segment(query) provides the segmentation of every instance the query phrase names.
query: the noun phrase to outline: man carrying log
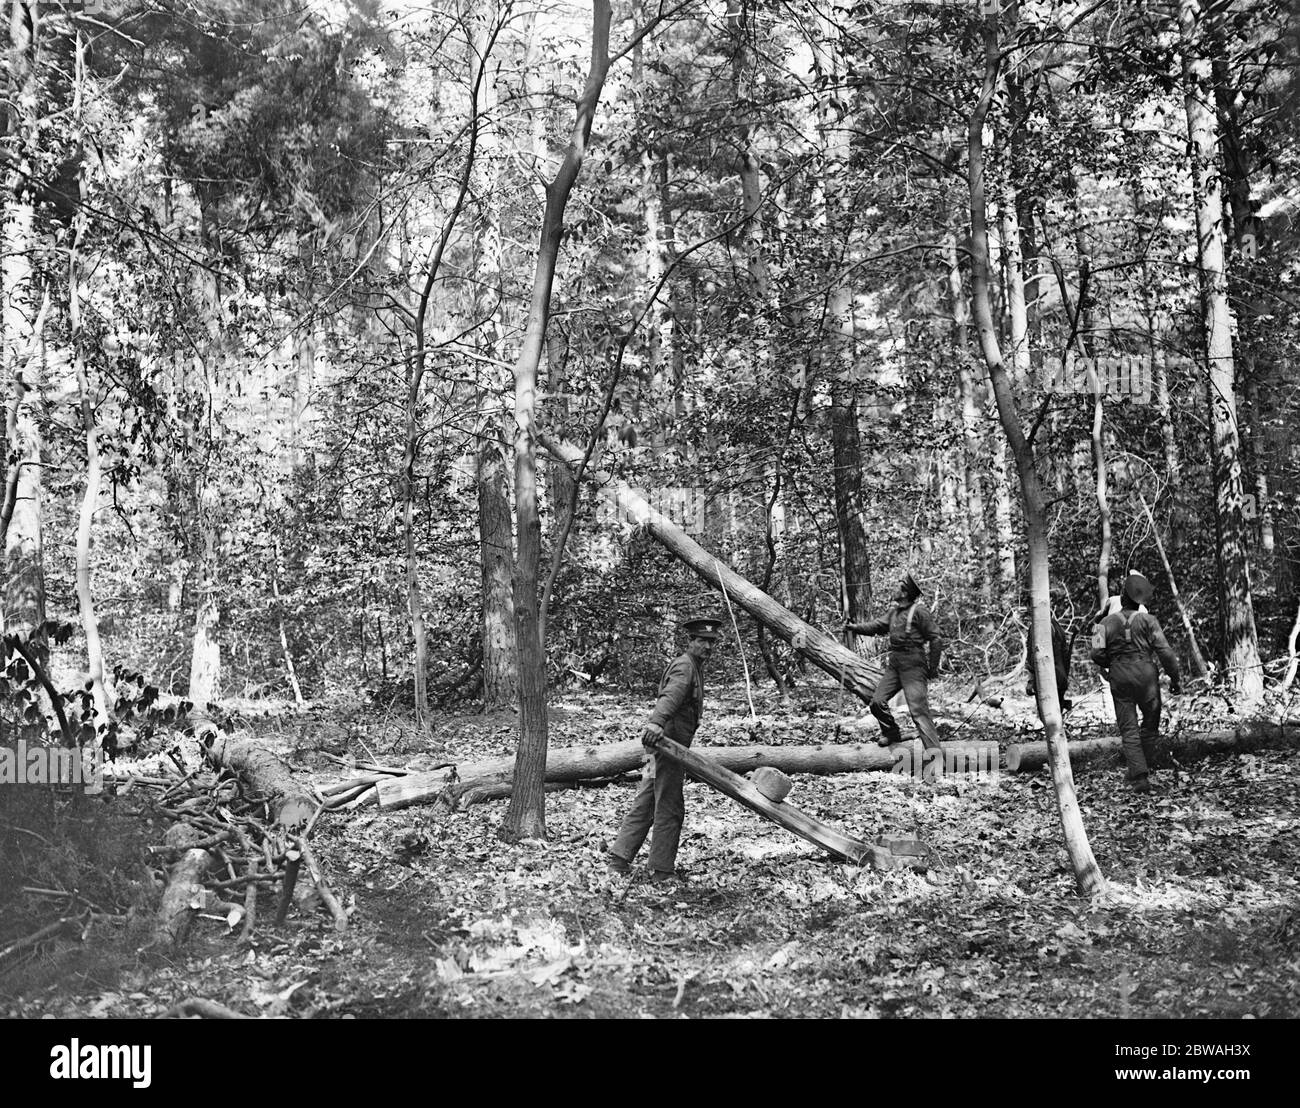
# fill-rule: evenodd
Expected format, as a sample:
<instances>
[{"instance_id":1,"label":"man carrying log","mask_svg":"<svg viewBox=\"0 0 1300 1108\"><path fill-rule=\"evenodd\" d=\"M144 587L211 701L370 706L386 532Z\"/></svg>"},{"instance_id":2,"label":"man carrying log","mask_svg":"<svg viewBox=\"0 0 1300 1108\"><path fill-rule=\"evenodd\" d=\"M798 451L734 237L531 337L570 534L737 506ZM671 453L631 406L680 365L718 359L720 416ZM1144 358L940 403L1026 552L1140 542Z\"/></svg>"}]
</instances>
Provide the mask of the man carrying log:
<instances>
[{"instance_id":1,"label":"man carrying log","mask_svg":"<svg viewBox=\"0 0 1300 1108\"><path fill-rule=\"evenodd\" d=\"M684 817L684 768L654 755L654 741L663 736L689 748L702 714L704 694L702 670L720 636L721 619L699 617L685 621L681 626L689 638L686 650L667 667L661 679L657 702L645 727L642 741L652 753L640 786L608 855L610 871L622 875L630 873L632 862L653 826L649 862L653 882L665 882L678 879L675 863Z\"/></svg>"},{"instance_id":2,"label":"man carrying log","mask_svg":"<svg viewBox=\"0 0 1300 1108\"><path fill-rule=\"evenodd\" d=\"M943 642L932 615L920 601L922 590L909 572L903 576L888 612L881 618L858 624L845 621L845 629L863 635L889 635L889 647L882 676L874 691L869 708L882 727L878 745L886 746L903 741L900 729L889 708L889 702L900 689L904 692L909 711L926 749L940 749L940 743L928 706L928 681L938 675Z\"/></svg>"},{"instance_id":3,"label":"man carrying log","mask_svg":"<svg viewBox=\"0 0 1300 1108\"><path fill-rule=\"evenodd\" d=\"M1170 690L1173 695L1181 693L1181 680L1177 660L1166 639L1158 619L1141 607L1151 600L1153 589L1145 575L1133 572L1126 577L1122 590L1119 610L1104 616L1095 628L1090 654L1109 684L1127 765L1127 781L1136 792L1150 792L1149 772L1161 715L1161 695L1156 658L1170 678Z\"/></svg>"}]
</instances>

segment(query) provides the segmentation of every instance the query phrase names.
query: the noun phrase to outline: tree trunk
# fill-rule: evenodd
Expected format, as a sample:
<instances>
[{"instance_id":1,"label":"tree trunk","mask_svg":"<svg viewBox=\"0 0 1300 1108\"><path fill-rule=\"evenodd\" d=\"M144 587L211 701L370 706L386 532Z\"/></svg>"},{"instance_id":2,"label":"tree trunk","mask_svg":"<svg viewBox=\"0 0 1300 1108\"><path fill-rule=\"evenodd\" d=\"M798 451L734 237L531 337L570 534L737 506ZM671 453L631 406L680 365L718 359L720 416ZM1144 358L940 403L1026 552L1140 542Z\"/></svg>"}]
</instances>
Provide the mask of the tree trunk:
<instances>
[{"instance_id":1,"label":"tree trunk","mask_svg":"<svg viewBox=\"0 0 1300 1108\"><path fill-rule=\"evenodd\" d=\"M1259 299L1258 289L1269 287L1273 278L1259 260L1262 227L1251 203L1250 164L1239 120L1239 98L1234 93L1227 53L1229 48L1222 34L1218 14L1207 15L1213 87L1219 123L1219 134L1237 265L1232 289L1239 320L1238 354L1246 404L1249 455L1254 479L1260 549L1271 560L1276 547L1274 515L1270 492L1266 399L1262 385L1267 375L1260 334L1267 311Z\"/></svg>"},{"instance_id":2,"label":"tree trunk","mask_svg":"<svg viewBox=\"0 0 1300 1108\"><path fill-rule=\"evenodd\" d=\"M424 621L423 600L420 586L415 527L415 504L417 492L416 465L420 435L419 399L423 372L423 329L422 322L415 340L420 352L408 376L405 415L405 447L399 479L402 501L402 523L405 560L406 599L414 646L414 712L417 723L424 725L428 711L428 672L427 635Z\"/></svg>"},{"instance_id":3,"label":"tree trunk","mask_svg":"<svg viewBox=\"0 0 1300 1108\"><path fill-rule=\"evenodd\" d=\"M1143 313L1147 327L1148 351L1153 397L1159 417L1162 443L1164 450L1167 479L1171 487L1175 489L1181 484L1181 464L1173 420L1168 368L1161 323L1151 292L1155 278L1144 254L1142 265L1140 292ZM1135 214L1142 215L1141 186L1135 184L1133 201Z\"/></svg>"},{"instance_id":4,"label":"tree trunk","mask_svg":"<svg viewBox=\"0 0 1300 1108\"><path fill-rule=\"evenodd\" d=\"M882 748L872 743L813 745L759 745L704 747L711 759L735 773L748 773L763 765L789 773L821 775L873 770L890 771L902 763L901 747ZM512 780L514 764L510 757L459 764L454 781L449 770L414 773L375 781L380 809L395 809L440 798L454 807L477 801L483 790ZM640 740L549 750L546 768L546 781L553 784L606 779L639 771L648 756Z\"/></svg>"},{"instance_id":5,"label":"tree trunk","mask_svg":"<svg viewBox=\"0 0 1300 1108\"><path fill-rule=\"evenodd\" d=\"M1233 729L1210 732L1194 732L1158 740L1157 745L1175 753L1180 763L1227 752L1239 754L1262 749L1290 749L1300 742L1300 728L1292 724L1280 724L1274 719L1248 719ZM1071 761L1080 764L1122 758L1122 739L1117 736L1070 743ZM1049 762L1050 752L1048 743L1032 742L1009 747L1004 760L1009 770L1021 773L1036 772Z\"/></svg>"},{"instance_id":6,"label":"tree trunk","mask_svg":"<svg viewBox=\"0 0 1300 1108\"><path fill-rule=\"evenodd\" d=\"M177 946L184 942L196 910L194 906L196 899L203 897L203 879L216 859L213 853L203 848L192 848L186 850L167 870L164 891L154 926L154 941L159 944ZM176 823L164 835L164 845L180 848L184 848L203 839L202 834L186 823Z\"/></svg>"},{"instance_id":7,"label":"tree trunk","mask_svg":"<svg viewBox=\"0 0 1300 1108\"><path fill-rule=\"evenodd\" d=\"M732 90L738 116L735 139L743 209L745 219L738 231L750 289L750 300L759 305L766 305L769 297L769 276L763 248L763 231L760 219L762 189L759 163L751 140L752 124L749 105L751 101L748 42L753 32L749 19L750 9L746 0L727 0L726 20L731 38Z\"/></svg>"},{"instance_id":8,"label":"tree trunk","mask_svg":"<svg viewBox=\"0 0 1300 1108\"><path fill-rule=\"evenodd\" d=\"M481 576L484 709L492 710L513 704L517 695L518 657L511 580L513 545L510 510L506 487L507 474L501 448L496 442L484 442L476 452L476 484L478 497Z\"/></svg>"},{"instance_id":9,"label":"tree trunk","mask_svg":"<svg viewBox=\"0 0 1300 1108\"><path fill-rule=\"evenodd\" d=\"M1017 211L1018 202L1014 185L1008 183L1005 189L1001 212L1001 241L1004 260L1005 294L1011 342L1012 386L1015 395L1030 387L1032 380L1030 342L1021 235ZM1017 574L1010 489L1005 448L999 446L993 450L995 502L995 547L997 552L1000 593L1006 602L1015 602L1017 590Z\"/></svg>"},{"instance_id":10,"label":"tree trunk","mask_svg":"<svg viewBox=\"0 0 1300 1108\"><path fill-rule=\"evenodd\" d=\"M420 405L422 384L427 362L425 341L432 294L451 234L462 211L473 179L483 122L480 104L480 92L486 69L483 58L477 58L470 82L468 113L468 146L455 197L432 251L413 319L414 350L407 364L407 386L405 400L405 444L398 481L402 504L407 604L414 644L414 704L416 721L423 726L428 723L428 653L415 533L415 505L418 484L416 471L421 433Z\"/></svg>"},{"instance_id":11,"label":"tree trunk","mask_svg":"<svg viewBox=\"0 0 1300 1108\"><path fill-rule=\"evenodd\" d=\"M988 564L988 542L983 491L983 475L978 465L984 456L980 441L980 416L969 353L969 313L960 270L956 231L944 239L954 327L953 331L958 389L957 399L962 433L960 480L966 511L966 530L984 607L991 609L993 600L992 579Z\"/></svg>"},{"instance_id":12,"label":"tree trunk","mask_svg":"<svg viewBox=\"0 0 1300 1108\"><path fill-rule=\"evenodd\" d=\"M638 189L644 226L641 253L641 279L643 292L637 298L644 303L647 294L659 288L661 279L672 262L675 248L671 213L668 209L667 154L657 130L658 112L643 110L654 103L658 91L647 81L642 42L637 41L632 53L632 86L638 103L637 128L645 145L641 155L641 177ZM658 301L650 311L645 366L642 376L652 397L667 398L674 392L666 369L674 359L673 310L676 284L672 283L660 292ZM632 8L634 25L644 26L647 21L645 0L633 0ZM664 413L655 412L651 439L660 434ZM557 504L567 503L568 495L554 499Z\"/></svg>"},{"instance_id":13,"label":"tree trunk","mask_svg":"<svg viewBox=\"0 0 1300 1108\"><path fill-rule=\"evenodd\" d=\"M195 491L196 523L199 548L198 571L199 585L192 639L192 651L188 691L189 699L201 710L218 699L221 673L220 646L216 630L219 621L218 576L219 508L220 496L214 488L206 487Z\"/></svg>"},{"instance_id":14,"label":"tree trunk","mask_svg":"<svg viewBox=\"0 0 1300 1108\"><path fill-rule=\"evenodd\" d=\"M1202 51L1200 0L1180 0L1179 16L1185 101L1196 209L1197 253L1201 286L1207 366L1207 392L1215 482L1215 517L1217 525L1223 631L1223 652L1228 672L1244 704L1256 702L1264 691L1253 609L1243 499L1230 310L1224 265L1224 239L1216 118L1207 98L1211 96L1210 63Z\"/></svg>"},{"instance_id":15,"label":"tree trunk","mask_svg":"<svg viewBox=\"0 0 1300 1108\"><path fill-rule=\"evenodd\" d=\"M989 455L993 501L994 537L992 550L997 564L997 579L1002 600L1006 603L1016 602L1016 569L1015 546L1012 521L1012 500L1005 445L997 439L996 434L989 432Z\"/></svg>"},{"instance_id":16,"label":"tree trunk","mask_svg":"<svg viewBox=\"0 0 1300 1108\"><path fill-rule=\"evenodd\" d=\"M9 431L5 511L9 512L4 538L5 579L2 612L4 630L26 639L43 665L49 651L41 628L45 618L45 586L43 566L43 523L42 434L38 408L42 400L44 308L38 314L34 261L37 244L33 189L40 91L37 65L39 23L35 4L14 2L11 10L8 94L8 133L18 144L10 172L6 175L3 238L3 339L7 374L14 390Z\"/></svg>"},{"instance_id":17,"label":"tree trunk","mask_svg":"<svg viewBox=\"0 0 1300 1108\"><path fill-rule=\"evenodd\" d=\"M301 785L279 757L272 753L255 736L239 733L229 734L219 729L199 712L192 714L196 736L202 744L205 757L213 767L237 774L247 782L252 792L266 797L272 818L285 830L297 829L308 821L318 806L318 802L305 787Z\"/></svg>"},{"instance_id":18,"label":"tree trunk","mask_svg":"<svg viewBox=\"0 0 1300 1108\"><path fill-rule=\"evenodd\" d=\"M854 224L853 178L850 172L850 127L844 110L829 91L818 94L818 129L825 156L821 182L824 205L824 250L828 288L826 311L822 323L825 372L830 375L833 491L841 570L841 610L849 620L860 623L870 618L872 599L871 571L862 478L862 453L858 414L859 373L852 285L845 271ZM819 76L830 90L838 87L839 41L824 41L816 55ZM831 19L823 19L822 34L837 40L841 32Z\"/></svg>"},{"instance_id":19,"label":"tree trunk","mask_svg":"<svg viewBox=\"0 0 1300 1108\"><path fill-rule=\"evenodd\" d=\"M842 379L838 371L831 387L832 458L834 469L834 489L837 531L840 543L843 610L850 621L863 622L870 618L872 599L870 557L865 519L861 466L861 447L857 411L857 388L854 382Z\"/></svg>"},{"instance_id":20,"label":"tree trunk","mask_svg":"<svg viewBox=\"0 0 1300 1108\"><path fill-rule=\"evenodd\" d=\"M1091 449L1094 468L1094 483L1099 515L1099 540L1097 562L1097 579L1098 613L1106 609L1110 593L1109 577L1112 548L1112 525L1108 494L1109 473L1106 460L1104 438L1104 391L1093 359L1089 356L1087 376L1093 395L1093 417L1090 432ZM1081 288L1081 295L1086 295L1086 290Z\"/></svg>"},{"instance_id":21,"label":"tree trunk","mask_svg":"<svg viewBox=\"0 0 1300 1108\"><path fill-rule=\"evenodd\" d=\"M497 364L502 358L503 249L502 245L498 125L493 67L487 63L495 42L498 8L493 2L474 9L470 46L470 77L479 80L480 128L480 153L473 166L472 186L479 202L474 228L477 287L475 295L476 345L482 355L479 397L479 444L475 454L475 480L478 508L484 710L512 705L517 694L517 652L511 581L513 539L502 431L505 414L500 401Z\"/></svg>"},{"instance_id":22,"label":"tree trunk","mask_svg":"<svg viewBox=\"0 0 1300 1108\"><path fill-rule=\"evenodd\" d=\"M1062 829L1078 888L1085 895L1093 895L1105 889L1105 881L1092 853L1079 811L1067 747L1063 733L1051 646L1050 561L1046 512L1032 444L1026 441L997 339L990 292L983 128L996 89L1000 57L996 13L983 19L984 77L980 96L968 126L968 175L970 196L972 304L980 343L1002 426L1014 457L1020 479L1028 542L1036 685L1039 714L1044 724Z\"/></svg>"},{"instance_id":23,"label":"tree trunk","mask_svg":"<svg viewBox=\"0 0 1300 1108\"><path fill-rule=\"evenodd\" d=\"M932 763L936 776L965 774L990 777L999 772L1035 773L1050 761L1050 745L1041 741L1014 743L999 752L996 743L990 742L943 742L943 752L929 764L915 742L883 749L874 743L799 745L696 746L692 747L732 773L747 774L764 765L788 774L827 775L872 771L905 774ZM379 808L386 811L437 801L455 810L511 795L514 758L500 758L458 765L455 779L449 769L396 776L369 775L358 780L374 787ZM604 781L640 771L648 755L640 739L625 742L549 749L546 770L546 784L559 787ZM1300 743L1300 727L1269 720L1249 720L1232 731L1187 733L1162 742L1182 761L1228 751L1241 752L1257 749L1285 749ZM1081 764L1118 757L1123 751L1119 736L1069 743L1071 761ZM352 791L338 786L337 796Z\"/></svg>"},{"instance_id":24,"label":"tree trunk","mask_svg":"<svg viewBox=\"0 0 1300 1108\"><path fill-rule=\"evenodd\" d=\"M1014 185L1008 183L1005 188L1000 213L1001 232L1000 236L1005 258L1006 301L1009 323L1012 383L1017 392L1027 389L1032 382L1032 368L1021 231L1018 216L1018 199Z\"/></svg>"},{"instance_id":25,"label":"tree trunk","mask_svg":"<svg viewBox=\"0 0 1300 1108\"><path fill-rule=\"evenodd\" d=\"M538 624L540 541L536 464L536 395L538 370L549 321L550 301L567 202L582 165L595 113L609 65L608 43L611 14L609 0L593 0L591 61L586 83L578 102L567 149L555 177L546 185L544 212L527 325L515 372L515 478L517 553L514 582L514 600L519 663L520 740L516 756L516 784L501 832L508 839L546 838L544 777L548 736L545 676L545 650Z\"/></svg>"},{"instance_id":26,"label":"tree trunk","mask_svg":"<svg viewBox=\"0 0 1300 1108\"><path fill-rule=\"evenodd\" d=\"M625 484L589 467L584 476L599 488L623 519L644 527L645 531L713 587L726 590L728 597L785 642L868 704L881 674L880 666L844 647L837 639L803 621L705 550ZM582 451L568 443L557 442L540 433L537 440L555 457L574 467L582 461Z\"/></svg>"},{"instance_id":27,"label":"tree trunk","mask_svg":"<svg viewBox=\"0 0 1300 1108\"><path fill-rule=\"evenodd\" d=\"M279 636L286 672L294 698L295 706L300 712L305 705L284 622L284 608L278 585L278 576L281 557L280 544L278 538L273 542L273 554L274 560L271 570L271 578L272 596L276 613Z\"/></svg>"},{"instance_id":28,"label":"tree trunk","mask_svg":"<svg viewBox=\"0 0 1300 1108\"><path fill-rule=\"evenodd\" d=\"M102 649L97 619L94 610L91 574L92 531L101 478L101 464L93 404L86 364L81 312L82 247L86 231L85 201L86 197L85 163L77 167L78 200L68 252L69 278L69 325L74 369L78 384L87 462L86 481L80 508L76 545L76 588L83 630L86 637L88 672L90 678L97 736L102 740L111 721L113 704L106 682ZM84 71L84 47L79 27L76 34L74 121L80 130Z\"/></svg>"},{"instance_id":29,"label":"tree trunk","mask_svg":"<svg viewBox=\"0 0 1300 1108\"><path fill-rule=\"evenodd\" d=\"M1298 605L1295 618L1287 638L1288 664L1281 681L1281 687L1283 691L1289 690L1295 680L1300 658L1297 647L1300 640L1300 605Z\"/></svg>"}]
</instances>

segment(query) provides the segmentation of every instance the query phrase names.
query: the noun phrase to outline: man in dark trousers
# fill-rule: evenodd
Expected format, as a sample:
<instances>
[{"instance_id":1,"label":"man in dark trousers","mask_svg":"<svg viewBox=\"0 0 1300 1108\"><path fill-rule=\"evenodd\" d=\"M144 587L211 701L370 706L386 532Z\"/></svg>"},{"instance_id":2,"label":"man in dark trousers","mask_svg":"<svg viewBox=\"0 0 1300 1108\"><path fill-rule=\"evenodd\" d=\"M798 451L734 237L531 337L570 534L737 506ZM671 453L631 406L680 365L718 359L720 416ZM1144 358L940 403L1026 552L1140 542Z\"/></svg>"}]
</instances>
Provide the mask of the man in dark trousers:
<instances>
[{"instance_id":1,"label":"man in dark trousers","mask_svg":"<svg viewBox=\"0 0 1300 1108\"><path fill-rule=\"evenodd\" d=\"M941 749L936 729L928 709L928 680L937 676L943 644L933 617L920 601L921 589L909 572L903 576L888 612L880 618L859 624L845 622L845 629L864 635L889 635L889 646L883 674L870 703L870 710L882 726L878 744L886 746L902 741L900 729L889 708L889 702L900 689L904 692L909 710L926 749Z\"/></svg>"},{"instance_id":2,"label":"man in dark trousers","mask_svg":"<svg viewBox=\"0 0 1300 1108\"><path fill-rule=\"evenodd\" d=\"M1161 715L1161 695L1156 658L1169 676L1171 694L1178 695L1182 689L1178 664L1156 616L1138 609L1150 601L1154 590L1143 574L1133 572L1128 575L1123 585L1120 609L1102 618L1095 628L1090 655L1109 683L1127 765L1127 779L1134 791L1150 792L1149 772Z\"/></svg>"},{"instance_id":3,"label":"man in dark trousers","mask_svg":"<svg viewBox=\"0 0 1300 1108\"><path fill-rule=\"evenodd\" d=\"M1071 639L1053 612L1051 619L1051 641L1059 707L1062 714L1070 710L1074 704L1066 695L1070 678ZM1030 613L1030 626L1028 662L1029 677L1025 692L1032 697L1036 697L1036 682L1034 669L1035 641L1033 632L1032 613Z\"/></svg>"},{"instance_id":4,"label":"man in dark trousers","mask_svg":"<svg viewBox=\"0 0 1300 1108\"><path fill-rule=\"evenodd\" d=\"M608 866L613 873L629 874L632 862L653 825L649 863L652 880L659 883L675 879L675 863L684 817L684 771L680 766L653 755L653 739L663 736L689 748L702 714L704 692L702 669L720 636L721 620L708 617L690 619L681 625L688 638L687 650L668 666L661 679L657 702L645 727L643 741L652 751L641 785L609 851Z\"/></svg>"}]
</instances>

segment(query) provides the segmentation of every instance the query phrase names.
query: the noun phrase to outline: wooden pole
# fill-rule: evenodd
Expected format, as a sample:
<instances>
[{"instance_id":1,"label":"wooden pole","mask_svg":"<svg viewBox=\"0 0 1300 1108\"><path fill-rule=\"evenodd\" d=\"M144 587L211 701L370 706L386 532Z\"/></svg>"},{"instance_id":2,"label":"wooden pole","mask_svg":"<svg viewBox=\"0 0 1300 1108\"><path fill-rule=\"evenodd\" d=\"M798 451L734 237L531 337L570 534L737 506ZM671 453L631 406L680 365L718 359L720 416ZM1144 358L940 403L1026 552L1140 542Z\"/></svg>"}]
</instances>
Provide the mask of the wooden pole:
<instances>
[{"instance_id":1,"label":"wooden pole","mask_svg":"<svg viewBox=\"0 0 1300 1108\"><path fill-rule=\"evenodd\" d=\"M783 802L772 802L748 779L735 773L698 751L689 749L669 739L660 737L652 740L655 754L683 767L686 772L796 835L857 865L868 865L878 869L893 869L893 856L889 848L868 843L846 834Z\"/></svg>"}]
</instances>

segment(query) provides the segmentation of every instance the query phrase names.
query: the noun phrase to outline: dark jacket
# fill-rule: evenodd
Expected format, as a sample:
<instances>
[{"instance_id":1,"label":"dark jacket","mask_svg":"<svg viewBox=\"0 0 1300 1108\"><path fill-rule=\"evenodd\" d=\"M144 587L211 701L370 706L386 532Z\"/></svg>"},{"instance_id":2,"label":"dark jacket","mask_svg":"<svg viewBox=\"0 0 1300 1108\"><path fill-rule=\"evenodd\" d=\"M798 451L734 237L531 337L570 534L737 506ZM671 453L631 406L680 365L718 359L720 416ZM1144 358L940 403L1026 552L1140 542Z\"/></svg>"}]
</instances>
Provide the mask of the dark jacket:
<instances>
[{"instance_id":1,"label":"dark jacket","mask_svg":"<svg viewBox=\"0 0 1300 1108\"><path fill-rule=\"evenodd\" d=\"M1103 668L1135 662L1147 662L1153 669L1157 658L1173 682L1179 681L1179 670L1176 656L1169 645L1158 620L1154 615L1131 609L1123 609L1105 617L1102 623L1105 633L1105 646L1101 647L1094 641L1090 654L1093 661Z\"/></svg>"},{"instance_id":2,"label":"dark jacket","mask_svg":"<svg viewBox=\"0 0 1300 1108\"><path fill-rule=\"evenodd\" d=\"M862 624L849 625L851 630L866 635L887 635L891 654L924 656L928 644L930 669L937 668L944 643L933 617L922 603L918 601L911 605L900 607L894 604L885 615Z\"/></svg>"},{"instance_id":3,"label":"dark jacket","mask_svg":"<svg viewBox=\"0 0 1300 1108\"><path fill-rule=\"evenodd\" d=\"M666 737L688 746L697 728L702 715L704 691L701 671L690 654L684 653L668 665L661 679L657 701L648 722L662 728Z\"/></svg>"}]
</instances>

